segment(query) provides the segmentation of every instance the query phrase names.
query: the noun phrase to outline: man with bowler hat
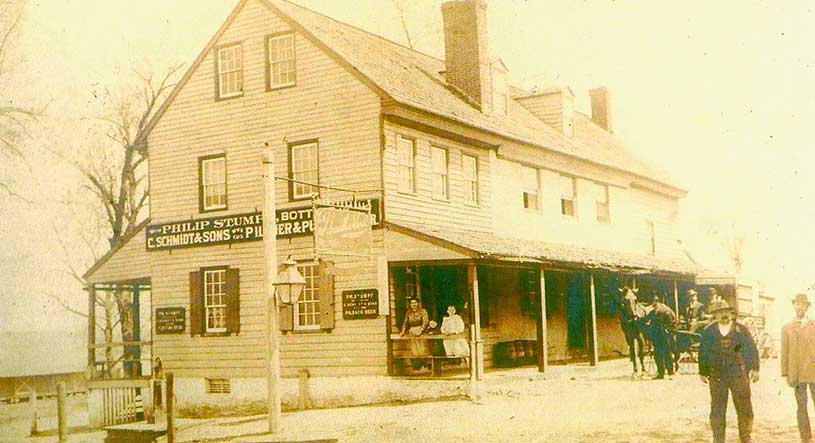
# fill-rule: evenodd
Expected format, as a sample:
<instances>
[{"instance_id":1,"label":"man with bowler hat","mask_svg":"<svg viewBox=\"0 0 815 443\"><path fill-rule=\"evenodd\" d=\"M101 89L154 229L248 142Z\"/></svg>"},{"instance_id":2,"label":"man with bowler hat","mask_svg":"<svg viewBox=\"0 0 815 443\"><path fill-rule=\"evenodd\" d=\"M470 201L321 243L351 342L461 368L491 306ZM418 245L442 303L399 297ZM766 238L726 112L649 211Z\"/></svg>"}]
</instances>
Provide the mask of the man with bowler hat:
<instances>
[{"instance_id":1,"label":"man with bowler hat","mask_svg":"<svg viewBox=\"0 0 815 443\"><path fill-rule=\"evenodd\" d=\"M757 382L759 378L759 358L756 345L745 325L733 321L731 314L732 310L726 301L717 301L708 305L708 311L713 317L715 321L703 329L701 333L699 355L699 373L702 381L709 384L711 397L710 422L714 443L725 443L726 413L728 394L732 393L734 405L737 413L740 443L750 443L753 421L750 382Z\"/></svg>"},{"instance_id":2,"label":"man with bowler hat","mask_svg":"<svg viewBox=\"0 0 815 443\"><path fill-rule=\"evenodd\" d=\"M806 294L800 293L793 298L793 305L795 312L795 319L783 326L782 331L781 356L781 375L787 378L787 383L794 389L797 406L797 420L800 437L802 442L812 442L811 429L807 409L808 398L807 389L815 397L815 354L815 324L807 318L806 314L810 304Z\"/></svg>"},{"instance_id":3,"label":"man with bowler hat","mask_svg":"<svg viewBox=\"0 0 815 443\"><path fill-rule=\"evenodd\" d=\"M674 363L673 354L674 350L673 341L673 332L675 328L676 317L673 311L666 305L660 302L659 294L655 292L651 294L652 310L648 315L649 319L651 333L651 337L654 347L654 355L658 373L653 379L664 379L666 369L668 374L668 378L672 380L674 373Z\"/></svg>"}]
</instances>

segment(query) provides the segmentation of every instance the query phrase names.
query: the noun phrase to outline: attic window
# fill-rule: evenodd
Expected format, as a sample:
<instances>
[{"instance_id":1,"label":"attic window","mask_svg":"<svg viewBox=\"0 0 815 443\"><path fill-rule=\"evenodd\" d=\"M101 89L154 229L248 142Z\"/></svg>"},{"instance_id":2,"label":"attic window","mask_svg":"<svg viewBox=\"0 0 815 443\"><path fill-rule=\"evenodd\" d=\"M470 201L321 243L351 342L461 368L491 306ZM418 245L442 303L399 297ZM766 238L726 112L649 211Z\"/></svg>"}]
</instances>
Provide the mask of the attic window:
<instances>
[{"instance_id":1,"label":"attic window","mask_svg":"<svg viewBox=\"0 0 815 443\"><path fill-rule=\"evenodd\" d=\"M267 87L271 89L295 85L295 75L296 71L294 37L293 32L280 35L274 35L267 38L267 64L268 68L267 79Z\"/></svg>"},{"instance_id":2,"label":"attic window","mask_svg":"<svg viewBox=\"0 0 815 443\"><path fill-rule=\"evenodd\" d=\"M216 53L217 57L216 63L217 73L216 77L218 97L219 99L235 97L239 96L243 94L242 49L242 45L238 43L219 48Z\"/></svg>"},{"instance_id":3,"label":"attic window","mask_svg":"<svg viewBox=\"0 0 815 443\"><path fill-rule=\"evenodd\" d=\"M229 379L216 378L211 379L207 379L207 392L211 394L227 394L231 393L231 387Z\"/></svg>"}]
</instances>

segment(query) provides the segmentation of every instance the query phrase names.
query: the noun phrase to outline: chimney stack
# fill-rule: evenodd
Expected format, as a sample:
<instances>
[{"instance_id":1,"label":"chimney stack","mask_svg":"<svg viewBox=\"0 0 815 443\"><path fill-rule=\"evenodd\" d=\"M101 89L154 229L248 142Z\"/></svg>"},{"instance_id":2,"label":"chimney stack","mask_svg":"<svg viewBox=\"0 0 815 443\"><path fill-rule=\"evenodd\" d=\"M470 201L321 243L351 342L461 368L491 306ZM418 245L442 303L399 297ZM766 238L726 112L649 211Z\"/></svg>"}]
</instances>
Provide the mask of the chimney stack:
<instances>
[{"instance_id":1,"label":"chimney stack","mask_svg":"<svg viewBox=\"0 0 815 443\"><path fill-rule=\"evenodd\" d=\"M610 91L605 87L599 87L590 90L592 118L594 123L612 133L612 123L610 103Z\"/></svg>"},{"instance_id":2,"label":"chimney stack","mask_svg":"<svg viewBox=\"0 0 815 443\"><path fill-rule=\"evenodd\" d=\"M482 0L453 0L443 3L441 7L444 25L446 80L449 84L459 89L480 106L482 112L492 112L492 90L491 67L488 48L486 17L486 2Z\"/></svg>"}]
</instances>

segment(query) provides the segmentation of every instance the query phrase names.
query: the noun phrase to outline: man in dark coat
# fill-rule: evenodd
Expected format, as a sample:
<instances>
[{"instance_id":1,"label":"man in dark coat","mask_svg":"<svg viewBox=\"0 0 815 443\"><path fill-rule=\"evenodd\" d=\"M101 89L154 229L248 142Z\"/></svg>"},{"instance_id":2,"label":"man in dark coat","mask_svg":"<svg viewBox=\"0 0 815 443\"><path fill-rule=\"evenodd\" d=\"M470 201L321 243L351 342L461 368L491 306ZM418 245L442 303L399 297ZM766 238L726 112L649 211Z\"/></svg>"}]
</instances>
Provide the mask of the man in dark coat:
<instances>
[{"instance_id":1,"label":"man in dark coat","mask_svg":"<svg viewBox=\"0 0 815 443\"><path fill-rule=\"evenodd\" d=\"M651 337L654 347L654 355L656 362L658 374L654 379L664 379L666 370L667 370L669 380L673 378L674 371L673 350L674 346L672 346L673 336L676 320L675 314L671 308L660 302L659 296L655 293L652 296L652 310L649 314L649 318Z\"/></svg>"},{"instance_id":2,"label":"man in dark coat","mask_svg":"<svg viewBox=\"0 0 815 443\"><path fill-rule=\"evenodd\" d=\"M686 319L689 323L706 319L705 306L698 300L698 296L697 292L693 289L689 289L687 292L689 303L686 309Z\"/></svg>"},{"instance_id":3,"label":"man in dark coat","mask_svg":"<svg viewBox=\"0 0 815 443\"><path fill-rule=\"evenodd\" d=\"M737 411L739 434L741 443L748 443L752 441L750 436L753 422L753 413L751 399L750 381L755 382L759 380L759 358L756 345L746 327L732 320L731 309L726 301L718 301L708 305L708 311L716 320L701 331L699 355L699 373L702 381L709 384L711 397L710 420L714 443L725 443L726 412L728 397L728 393L732 393L734 405Z\"/></svg>"}]
</instances>

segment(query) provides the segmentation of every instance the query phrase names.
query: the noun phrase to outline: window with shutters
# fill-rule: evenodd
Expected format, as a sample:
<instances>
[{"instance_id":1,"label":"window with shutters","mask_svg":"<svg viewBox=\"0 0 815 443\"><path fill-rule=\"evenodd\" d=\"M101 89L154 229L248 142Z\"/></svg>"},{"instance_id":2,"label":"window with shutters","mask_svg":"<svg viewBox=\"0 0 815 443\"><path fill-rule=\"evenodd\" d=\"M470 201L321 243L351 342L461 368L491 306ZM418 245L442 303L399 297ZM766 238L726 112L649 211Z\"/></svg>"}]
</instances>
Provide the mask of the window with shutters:
<instances>
[{"instance_id":1,"label":"window with shutters","mask_svg":"<svg viewBox=\"0 0 815 443\"><path fill-rule=\"evenodd\" d=\"M415 155L416 157L415 140L401 136L397 136L398 186L398 191L406 193L416 193L415 178Z\"/></svg>"},{"instance_id":2,"label":"window with shutters","mask_svg":"<svg viewBox=\"0 0 815 443\"><path fill-rule=\"evenodd\" d=\"M302 274L306 282L306 284L295 306L294 313L295 318L294 329L301 330L320 329L321 320L318 266L316 263L304 263L297 266L298 271Z\"/></svg>"},{"instance_id":3,"label":"window with shutters","mask_svg":"<svg viewBox=\"0 0 815 443\"><path fill-rule=\"evenodd\" d=\"M216 71L217 69L216 81L217 97L220 99L242 96L243 92L243 75L242 52L242 45L239 43L222 46L216 50Z\"/></svg>"},{"instance_id":4,"label":"window with shutters","mask_svg":"<svg viewBox=\"0 0 815 443\"><path fill-rule=\"evenodd\" d=\"M576 179L570 176L562 175L560 177L561 199L561 211L564 216L572 217L576 217Z\"/></svg>"},{"instance_id":5,"label":"window with shutters","mask_svg":"<svg viewBox=\"0 0 815 443\"><path fill-rule=\"evenodd\" d=\"M195 335L230 335L239 333L240 325L240 306L239 269L224 266L206 267L190 273L190 334Z\"/></svg>"},{"instance_id":6,"label":"window with shutters","mask_svg":"<svg viewBox=\"0 0 815 443\"><path fill-rule=\"evenodd\" d=\"M206 324L205 328L206 332L226 332L226 269L204 271L204 312Z\"/></svg>"},{"instance_id":7,"label":"window with shutters","mask_svg":"<svg viewBox=\"0 0 815 443\"><path fill-rule=\"evenodd\" d=\"M210 378L206 379L207 385L207 392L213 394L229 394L231 391L231 387L229 379L217 378L208 379Z\"/></svg>"},{"instance_id":8,"label":"window with shutters","mask_svg":"<svg viewBox=\"0 0 815 443\"><path fill-rule=\"evenodd\" d=\"M432 176L433 188L433 198L441 200L449 200L449 194L448 152L447 149L434 146L431 149Z\"/></svg>"},{"instance_id":9,"label":"window with shutters","mask_svg":"<svg viewBox=\"0 0 815 443\"><path fill-rule=\"evenodd\" d=\"M522 184L523 204L524 208L536 210L540 210L540 203L539 199L540 189L540 184L538 170L534 168L522 166L522 172L521 176Z\"/></svg>"},{"instance_id":10,"label":"window with shutters","mask_svg":"<svg viewBox=\"0 0 815 443\"><path fill-rule=\"evenodd\" d=\"M285 34L274 35L267 38L267 89L273 89L295 85L295 72L296 74L294 33L287 33Z\"/></svg>"},{"instance_id":11,"label":"window with shutters","mask_svg":"<svg viewBox=\"0 0 815 443\"><path fill-rule=\"evenodd\" d=\"M319 189L317 185L319 184L319 161L318 142L315 140L311 141L293 143L289 145L289 163L290 177L293 181L290 182L290 199L294 200L311 198L314 195L319 195Z\"/></svg>"},{"instance_id":12,"label":"window with shutters","mask_svg":"<svg viewBox=\"0 0 815 443\"><path fill-rule=\"evenodd\" d=\"M462 173L464 188L464 199L466 203L476 205L479 203L478 184L478 162L477 157L468 155L462 154Z\"/></svg>"},{"instance_id":13,"label":"window with shutters","mask_svg":"<svg viewBox=\"0 0 815 443\"><path fill-rule=\"evenodd\" d=\"M199 208L201 212L205 212L219 210L227 208L226 180L226 163L225 154L218 154L199 158Z\"/></svg>"}]
</instances>

